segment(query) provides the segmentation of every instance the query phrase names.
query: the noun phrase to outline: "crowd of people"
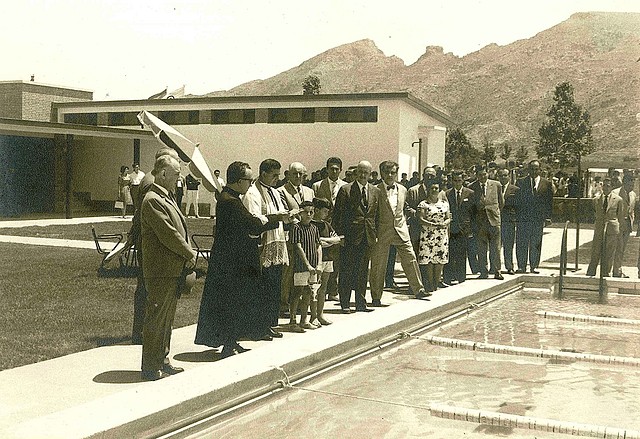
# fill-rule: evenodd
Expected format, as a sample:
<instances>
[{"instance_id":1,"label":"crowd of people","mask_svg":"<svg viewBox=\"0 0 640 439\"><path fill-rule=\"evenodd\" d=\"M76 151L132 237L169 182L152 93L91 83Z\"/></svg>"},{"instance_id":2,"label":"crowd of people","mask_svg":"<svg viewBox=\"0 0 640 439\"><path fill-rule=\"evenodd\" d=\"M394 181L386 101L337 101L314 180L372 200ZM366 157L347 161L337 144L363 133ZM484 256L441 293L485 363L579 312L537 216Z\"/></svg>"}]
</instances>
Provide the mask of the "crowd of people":
<instances>
[{"instance_id":1,"label":"crowd of people","mask_svg":"<svg viewBox=\"0 0 640 439\"><path fill-rule=\"evenodd\" d=\"M384 288L397 288L394 279L395 262L398 258L409 284L409 293L425 301L438 289L467 281L467 263L478 279L504 279L503 274L538 273L545 225L551 222L552 199L558 188L552 179L543 176L539 160L532 160L522 171L478 165L468 170L446 170L429 165L420 174L398 176L399 164L391 160L380 163L376 172L367 160L347 168L342 180L343 163L339 157L329 157L324 168L307 181L307 168L300 162L290 163L281 180L282 165L276 159L265 159L255 175L248 163L238 161L228 165L225 187L217 196L215 234L198 317L195 343L215 348L222 346L222 358L247 351L238 343L243 340L270 340L283 337L282 331L303 332L333 323L323 314L326 300L338 301L341 313L371 312L377 307L388 306L382 302ZM141 180L137 194L141 203L134 216L132 232L142 258L135 305L134 338L143 344L142 377L151 381L182 371L167 360L176 301L186 276L195 267L195 254L189 243L185 216L174 198L181 168L175 151L166 149L158 152L153 172ZM610 178L605 178L601 193L594 198L596 217L593 252L588 274L593 276L599 263L605 275L626 276L619 267L631 229L635 200L633 176L625 173L618 188L612 187ZM279 318L289 318L289 325L279 326ZM370 285L370 302L365 296Z\"/></svg>"}]
</instances>

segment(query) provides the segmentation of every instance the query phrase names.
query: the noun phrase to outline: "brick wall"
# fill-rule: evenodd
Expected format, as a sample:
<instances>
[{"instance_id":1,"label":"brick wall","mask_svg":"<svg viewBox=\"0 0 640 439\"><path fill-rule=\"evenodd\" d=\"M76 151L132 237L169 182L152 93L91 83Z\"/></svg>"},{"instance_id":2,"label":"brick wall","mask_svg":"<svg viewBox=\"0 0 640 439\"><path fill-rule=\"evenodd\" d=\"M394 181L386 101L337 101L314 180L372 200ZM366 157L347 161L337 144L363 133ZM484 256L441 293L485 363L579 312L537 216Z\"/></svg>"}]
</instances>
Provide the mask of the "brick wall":
<instances>
[{"instance_id":1,"label":"brick wall","mask_svg":"<svg viewBox=\"0 0 640 439\"><path fill-rule=\"evenodd\" d=\"M21 94L22 90L21 84L10 83L0 85L0 117L3 118L22 119L22 98Z\"/></svg>"},{"instance_id":2,"label":"brick wall","mask_svg":"<svg viewBox=\"0 0 640 439\"><path fill-rule=\"evenodd\" d=\"M0 83L0 117L37 121L51 121L51 104L54 102L79 102L92 101L94 92L38 84L29 82L15 81Z\"/></svg>"}]
</instances>

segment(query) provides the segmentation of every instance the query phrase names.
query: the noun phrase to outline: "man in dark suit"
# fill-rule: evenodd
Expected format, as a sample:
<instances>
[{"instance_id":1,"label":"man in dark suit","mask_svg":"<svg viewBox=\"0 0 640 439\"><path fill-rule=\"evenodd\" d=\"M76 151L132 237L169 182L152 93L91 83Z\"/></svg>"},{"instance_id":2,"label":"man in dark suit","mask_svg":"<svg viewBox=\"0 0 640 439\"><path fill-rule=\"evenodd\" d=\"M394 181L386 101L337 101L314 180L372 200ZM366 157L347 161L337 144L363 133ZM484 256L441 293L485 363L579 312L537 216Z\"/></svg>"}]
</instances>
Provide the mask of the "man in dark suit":
<instances>
[{"instance_id":1,"label":"man in dark suit","mask_svg":"<svg viewBox=\"0 0 640 439\"><path fill-rule=\"evenodd\" d=\"M339 189L348 183L340 178L340 174L342 170L342 160L337 157L330 157L326 162L327 177L313 184L312 188L316 198L323 198L328 200L331 204L331 209L333 209ZM336 300L338 296L337 282L339 271L339 255L337 251L333 257L334 265L334 271L330 274L327 285L327 293L330 299ZM327 221L331 221L330 216Z\"/></svg>"},{"instance_id":2,"label":"man in dark suit","mask_svg":"<svg viewBox=\"0 0 640 439\"><path fill-rule=\"evenodd\" d=\"M356 311L361 312L374 311L367 307L365 296L368 278L371 249L377 241L377 231L379 219L380 190L368 183L372 168L370 162L362 161L357 165L355 181L341 187L338 194L332 220L334 229L338 235L344 236L344 246L341 250L340 259L341 273L338 286L342 313L351 313L350 306L351 291L355 290Z\"/></svg>"},{"instance_id":3,"label":"man in dark suit","mask_svg":"<svg viewBox=\"0 0 640 439\"><path fill-rule=\"evenodd\" d=\"M474 191L473 202L473 219L476 223L477 228L476 237L478 244L478 262L480 273L479 279L487 279L489 272L493 274L495 279L502 280L500 256L500 232L501 218L500 211L504 203L501 184L497 181L488 179L488 170L483 167L476 172L478 180L469 187ZM487 267L487 250L489 254L489 267Z\"/></svg>"},{"instance_id":4,"label":"man in dark suit","mask_svg":"<svg viewBox=\"0 0 640 439\"><path fill-rule=\"evenodd\" d=\"M175 201L173 194L180 171L180 164L175 158L165 155L157 159L154 168L155 181L145 196L141 209L141 226L143 253L142 263L144 276L144 282L148 293L143 331L142 366L142 379L147 380L156 380L166 376L182 372L182 368L172 366L168 359L172 326L177 304L179 279L184 269L194 268L196 261L196 254L188 241L186 221Z\"/></svg>"},{"instance_id":5,"label":"man in dark suit","mask_svg":"<svg viewBox=\"0 0 640 439\"><path fill-rule=\"evenodd\" d=\"M519 189L515 184L511 183L511 172L507 169L499 169L498 174L499 180L502 185L504 204L501 210L501 237L503 250L504 264L507 273L512 275L515 274L513 262L513 253L515 242L515 238L517 218L517 193Z\"/></svg>"},{"instance_id":6,"label":"man in dark suit","mask_svg":"<svg viewBox=\"0 0 640 439\"><path fill-rule=\"evenodd\" d=\"M462 171L454 171L452 177L453 187L445 192L449 201L451 216L449 243L449 262L445 265L443 277L446 283L460 283L466 280L467 253L468 239L471 233L471 226L470 228L472 203L474 191L464 186L463 175Z\"/></svg>"},{"instance_id":7,"label":"man in dark suit","mask_svg":"<svg viewBox=\"0 0 640 439\"><path fill-rule=\"evenodd\" d=\"M402 267L412 290L416 292L416 296L420 298L430 295L424 291L417 259L412 246L404 213L407 188L397 182L398 163L390 161L381 162L379 167L383 182L378 185L381 194L377 244L373 248L371 258L371 270L370 281L372 301L372 305L377 307L382 306L381 300L383 292L385 274L390 247L394 247L399 255Z\"/></svg>"},{"instance_id":8,"label":"man in dark suit","mask_svg":"<svg viewBox=\"0 0 640 439\"><path fill-rule=\"evenodd\" d=\"M546 222L551 221L553 192L551 181L541 177L540 161L533 160L528 164L529 175L517 180L516 184L519 188L517 200L516 256L518 267L517 273L525 273L528 261L531 273L538 273L537 268L540 262L543 231Z\"/></svg>"}]
</instances>

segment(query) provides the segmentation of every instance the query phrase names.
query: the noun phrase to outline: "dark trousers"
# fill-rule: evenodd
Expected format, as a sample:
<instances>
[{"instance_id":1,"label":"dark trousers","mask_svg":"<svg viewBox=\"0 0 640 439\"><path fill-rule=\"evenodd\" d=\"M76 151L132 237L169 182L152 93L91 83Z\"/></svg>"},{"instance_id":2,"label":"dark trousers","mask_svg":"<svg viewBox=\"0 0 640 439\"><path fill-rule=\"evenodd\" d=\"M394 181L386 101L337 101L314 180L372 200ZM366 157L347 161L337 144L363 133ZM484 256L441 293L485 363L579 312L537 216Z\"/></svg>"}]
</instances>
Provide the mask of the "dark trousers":
<instances>
[{"instance_id":1,"label":"dark trousers","mask_svg":"<svg viewBox=\"0 0 640 439\"><path fill-rule=\"evenodd\" d=\"M459 282L464 282L466 279L467 255L468 238L466 233L460 233L458 234L451 234L449 238L449 262L444 267L444 272L443 276L446 282L456 281Z\"/></svg>"},{"instance_id":2,"label":"dark trousers","mask_svg":"<svg viewBox=\"0 0 640 439\"><path fill-rule=\"evenodd\" d=\"M516 225L515 221L506 220L502 222L501 227L501 235L503 251L504 265L506 270L514 270L513 259L514 247L515 243Z\"/></svg>"},{"instance_id":3,"label":"dark trousers","mask_svg":"<svg viewBox=\"0 0 640 439\"><path fill-rule=\"evenodd\" d=\"M531 271L535 269L539 266L541 252L542 241L544 221L518 221L516 229L516 257L519 270L525 271L527 266L527 260L529 263Z\"/></svg>"},{"instance_id":4,"label":"dark trousers","mask_svg":"<svg viewBox=\"0 0 640 439\"><path fill-rule=\"evenodd\" d=\"M142 344L143 328L145 316L145 307L148 293L144 283L144 277L142 269L142 249L141 240L137 240L135 247L137 252L138 268L136 289L134 293L134 308L132 332L132 343L137 344Z\"/></svg>"},{"instance_id":5,"label":"dark trousers","mask_svg":"<svg viewBox=\"0 0 640 439\"><path fill-rule=\"evenodd\" d=\"M346 309L350 307L351 293L355 289L355 299L356 309L361 309L366 308L366 300L365 296L368 279L369 265L371 249L367 242L364 238L362 242L356 245L346 245L341 249L340 262L341 267L338 287L340 299L341 308Z\"/></svg>"},{"instance_id":6,"label":"dark trousers","mask_svg":"<svg viewBox=\"0 0 640 439\"><path fill-rule=\"evenodd\" d=\"M397 251L395 246L391 245L389 248L389 252L385 276L385 287L392 287L394 283L395 264L396 260Z\"/></svg>"},{"instance_id":7,"label":"dark trousers","mask_svg":"<svg viewBox=\"0 0 640 439\"><path fill-rule=\"evenodd\" d=\"M476 236L476 231L472 236L467 238L467 255L470 269L472 273L479 273L481 270L478 261L478 244Z\"/></svg>"},{"instance_id":8,"label":"dark trousers","mask_svg":"<svg viewBox=\"0 0 640 439\"><path fill-rule=\"evenodd\" d=\"M164 364L169 362L167 357L170 350L171 333L177 305L177 298L178 278L144 278L148 293L143 331L142 366L142 371L153 371L160 370Z\"/></svg>"},{"instance_id":9,"label":"dark trousers","mask_svg":"<svg viewBox=\"0 0 640 439\"><path fill-rule=\"evenodd\" d=\"M263 294L264 302L262 309L263 313L261 321L265 322L265 330L269 327L273 327L278 325L278 320L281 292L281 286L283 269L283 265L272 265L269 267L262 267Z\"/></svg>"}]
</instances>

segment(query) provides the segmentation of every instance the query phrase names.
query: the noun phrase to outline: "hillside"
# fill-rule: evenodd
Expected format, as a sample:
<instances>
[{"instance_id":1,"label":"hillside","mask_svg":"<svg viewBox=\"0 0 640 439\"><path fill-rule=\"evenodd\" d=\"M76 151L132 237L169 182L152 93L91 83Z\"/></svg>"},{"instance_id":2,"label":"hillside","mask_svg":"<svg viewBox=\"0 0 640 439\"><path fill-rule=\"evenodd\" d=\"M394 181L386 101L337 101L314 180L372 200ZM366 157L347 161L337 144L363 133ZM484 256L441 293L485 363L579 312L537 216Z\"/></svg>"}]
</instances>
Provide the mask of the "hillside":
<instances>
[{"instance_id":1,"label":"hillside","mask_svg":"<svg viewBox=\"0 0 640 439\"><path fill-rule=\"evenodd\" d=\"M538 128L551 104L555 85L564 81L570 81L575 89L576 101L591 113L597 151L585 160L586 164L605 164L609 166L640 166L637 155L640 148L640 122L635 118L640 109L640 14L590 12L574 14L567 20L528 39L503 46L492 44L461 58L430 45L416 62L408 66L395 56L388 57L370 40L362 40L330 49L289 70L267 79L248 82L230 90L213 92L206 96L302 94L301 83L308 74L316 74L320 79L323 93L354 93L359 92L408 91L431 104L447 111L478 148L485 139L496 144L507 141L516 149L523 143L530 151L530 157L535 156L534 147Z\"/></svg>"}]
</instances>

